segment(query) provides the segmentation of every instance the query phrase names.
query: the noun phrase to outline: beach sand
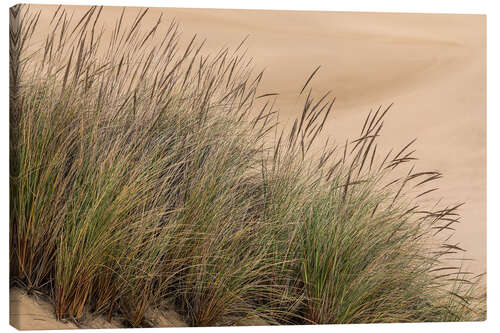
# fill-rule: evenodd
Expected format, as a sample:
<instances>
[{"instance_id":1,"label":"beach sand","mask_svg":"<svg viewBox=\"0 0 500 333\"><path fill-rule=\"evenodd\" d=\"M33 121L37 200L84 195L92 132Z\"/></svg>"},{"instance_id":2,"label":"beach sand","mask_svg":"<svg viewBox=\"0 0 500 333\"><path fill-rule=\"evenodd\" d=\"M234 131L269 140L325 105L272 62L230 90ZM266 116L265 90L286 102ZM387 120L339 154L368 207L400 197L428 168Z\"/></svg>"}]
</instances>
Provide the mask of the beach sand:
<instances>
[{"instance_id":1,"label":"beach sand","mask_svg":"<svg viewBox=\"0 0 500 333\"><path fill-rule=\"evenodd\" d=\"M54 307L46 298L33 295L27 295L25 291L13 287L10 291L10 324L20 330L48 330L71 329L78 329L125 328L123 321L115 317L109 323L104 316L94 316L90 318L85 318L78 326L69 321L63 322L56 319L54 312ZM164 307L160 310L149 311L146 315L146 319L155 327L184 327L188 326L178 313L171 309L170 305Z\"/></svg>"},{"instance_id":2,"label":"beach sand","mask_svg":"<svg viewBox=\"0 0 500 333\"><path fill-rule=\"evenodd\" d=\"M43 299L27 295L25 291L15 288L10 290L10 324L16 328L22 330L29 330L74 329L79 328L71 322L63 322L56 320L54 313L54 307L50 303Z\"/></svg>"},{"instance_id":3,"label":"beach sand","mask_svg":"<svg viewBox=\"0 0 500 333\"><path fill-rule=\"evenodd\" d=\"M151 27L162 12L165 28L173 17L180 24L184 41L188 42L195 33L200 40L207 39L204 49L208 54L226 46L234 48L248 35L245 45L248 57L253 57L256 71L265 70L260 91L264 93L280 93L276 105L281 120L286 125L301 112L303 101L297 95L307 78L318 65L322 66L311 85L318 94L331 90L336 99L333 114L326 125L323 135L333 136L339 144L357 135L369 110L395 103L386 119L380 143L381 151L400 148L415 137L418 160L415 167L420 170L437 170L445 174L438 184L441 189L428 196L429 203L443 198L442 203L449 205L465 202L459 211L463 218L457 226L454 241L467 250L465 257L474 260L466 263L467 268L476 273L486 272L486 15L407 14L225 10L150 8L145 24ZM122 7L105 7L101 15L110 31L121 14ZM48 25L56 6L31 6L43 10L39 25ZM123 22L131 24L139 8L127 8ZM66 10L75 12L75 17L81 16L89 7L67 5Z\"/></svg>"}]
</instances>

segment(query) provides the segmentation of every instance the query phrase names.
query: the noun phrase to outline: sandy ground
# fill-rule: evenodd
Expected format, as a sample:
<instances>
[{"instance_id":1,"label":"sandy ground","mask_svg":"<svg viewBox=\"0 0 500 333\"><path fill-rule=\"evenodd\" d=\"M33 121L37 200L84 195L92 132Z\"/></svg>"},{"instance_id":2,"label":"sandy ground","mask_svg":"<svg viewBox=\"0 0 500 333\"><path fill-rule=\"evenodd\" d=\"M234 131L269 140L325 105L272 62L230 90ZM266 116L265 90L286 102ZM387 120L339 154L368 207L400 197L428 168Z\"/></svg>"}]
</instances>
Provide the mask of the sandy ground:
<instances>
[{"instance_id":1,"label":"sandy ground","mask_svg":"<svg viewBox=\"0 0 500 333\"><path fill-rule=\"evenodd\" d=\"M110 323L102 316L96 316L91 318L87 318L78 326L71 322L63 322L56 320L54 313L54 307L44 298L26 294L23 290L14 288L10 290L10 324L16 328L22 330L45 330L68 329L74 329L81 328L86 329L109 328L121 328L126 327L118 318L114 318ZM166 308L147 313L146 317L153 323L155 327L186 327L187 325L175 311Z\"/></svg>"},{"instance_id":2,"label":"sandy ground","mask_svg":"<svg viewBox=\"0 0 500 333\"><path fill-rule=\"evenodd\" d=\"M55 319L54 310L53 306L45 300L29 296L23 291L19 289L11 289L10 294L10 324L16 328L22 330L37 330L60 329L74 329L79 327L71 323L64 323Z\"/></svg>"},{"instance_id":3,"label":"sandy ground","mask_svg":"<svg viewBox=\"0 0 500 333\"><path fill-rule=\"evenodd\" d=\"M462 221L457 227L455 241L467 250L466 257L474 260L467 264L469 269L478 273L486 272L486 16L477 15L409 14L389 14L320 12L251 11L151 8L147 16L147 24L153 24L162 11L165 22L175 18L181 25L186 40L196 33L200 39L208 39L204 50L209 53L225 46L236 47L245 36L249 36L246 45L248 56L253 57L256 70L265 69L261 91L281 93L276 105L281 118L285 123L299 114L303 101L297 98L298 93L308 76L319 65L323 65L313 82L313 88L319 93L331 90L336 97L335 112L327 124L325 134L336 137L337 142L344 142L346 137L357 135L370 108L396 103L386 120L381 143L385 148L401 147L414 138L418 138L415 147L420 158L416 165L419 170L439 170L446 176L439 182L440 190L428 200L443 200L445 204L466 203L461 209ZM110 30L122 11L120 7L105 7L102 14ZM40 25L47 25L56 6L33 6L43 9ZM131 22L137 13L137 7L126 10L125 22ZM68 8L69 12L74 11L76 17L81 16L88 8L77 6Z\"/></svg>"}]
</instances>

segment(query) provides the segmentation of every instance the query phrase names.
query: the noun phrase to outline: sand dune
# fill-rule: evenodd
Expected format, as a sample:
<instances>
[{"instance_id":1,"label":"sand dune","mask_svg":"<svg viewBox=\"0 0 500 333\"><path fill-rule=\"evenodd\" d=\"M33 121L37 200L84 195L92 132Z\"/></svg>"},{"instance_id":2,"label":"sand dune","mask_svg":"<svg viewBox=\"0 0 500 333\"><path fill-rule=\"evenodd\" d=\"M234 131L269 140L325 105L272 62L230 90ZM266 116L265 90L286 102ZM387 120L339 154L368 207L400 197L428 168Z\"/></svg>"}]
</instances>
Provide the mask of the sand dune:
<instances>
[{"instance_id":1,"label":"sand dune","mask_svg":"<svg viewBox=\"0 0 500 333\"><path fill-rule=\"evenodd\" d=\"M207 39L205 51L210 52L225 46L236 47L245 36L249 35L246 45L248 57L253 57L256 70L265 69L261 91L281 93L276 105L281 118L285 123L299 113L302 101L296 96L307 77L319 64L323 66L312 84L317 93L331 90L337 99L334 113L326 127L325 135L330 135L343 142L346 136L356 136L369 109L394 102L393 112L387 118L381 143L387 148L401 146L413 138L418 138L416 145L418 157L417 168L442 171L446 177L439 182L440 190L430 199L437 200L442 197L445 203L452 204L465 201L466 205L461 208L462 222L457 228L455 240L468 250L465 257L475 259L467 265L477 273L486 272L486 17L478 15L338 13L332 12L247 11L150 8L147 22L153 24L161 12L165 21L175 18L180 24L186 40L196 32L200 39ZM123 9L116 7L105 7L102 14L110 30ZM55 6L32 6L43 10L40 20L41 26L49 24ZM132 22L139 8L128 8L123 22ZM74 9L76 17L83 14L88 7L76 6L67 8L70 12Z\"/></svg>"}]
</instances>

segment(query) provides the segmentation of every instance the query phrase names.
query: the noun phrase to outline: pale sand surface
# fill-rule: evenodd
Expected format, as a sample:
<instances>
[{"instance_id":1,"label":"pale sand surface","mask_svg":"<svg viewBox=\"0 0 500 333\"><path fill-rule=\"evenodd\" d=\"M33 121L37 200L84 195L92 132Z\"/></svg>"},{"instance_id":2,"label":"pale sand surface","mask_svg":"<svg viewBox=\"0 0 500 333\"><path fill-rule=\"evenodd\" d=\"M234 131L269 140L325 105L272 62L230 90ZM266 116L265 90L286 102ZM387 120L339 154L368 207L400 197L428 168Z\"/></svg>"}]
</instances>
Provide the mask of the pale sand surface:
<instances>
[{"instance_id":1,"label":"pale sand surface","mask_svg":"<svg viewBox=\"0 0 500 333\"><path fill-rule=\"evenodd\" d=\"M10 324L17 329L26 330L37 330L60 329L74 329L78 327L72 323L64 323L55 319L53 305L44 300L29 296L23 291L19 289L11 289L10 294Z\"/></svg>"},{"instance_id":2,"label":"pale sand surface","mask_svg":"<svg viewBox=\"0 0 500 333\"><path fill-rule=\"evenodd\" d=\"M17 288L10 289L10 324L16 328L22 330L40 330L73 329L82 328L86 329L107 328L121 328L126 327L119 319L115 318L109 323L103 316L96 316L91 318L87 318L78 326L71 322L61 322L55 318L53 305L42 297L32 296L27 295L26 292ZM161 310L149 311L146 315L147 319L156 327L186 327L187 325L177 313L169 308L165 307Z\"/></svg>"},{"instance_id":3,"label":"pale sand surface","mask_svg":"<svg viewBox=\"0 0 500 333\"><path fill-rule=\"evenodd\" d=\"M345 13L337 12L299 12L150 8L145 24L152 25L163 11L164 30L173 17L180 23L184 40L189 40L196 32L200 39L207 39L205 52L214 52L224 46L235 48L245 36L250 35L245 45L249 57L253 57L256 71L266 68L260 91L281 93L276 103L281 120L285 123L300 113L303 101L296 96L309 75L319 65L323 66L311 84L318 94L331 90L336 99L334 114L330 118L324 134L335 137L338 142L345 142L345 138L357 136L369 109L396 103L387 117L380 142L387 152L390 147L400 148L413 138L418 138L415 146L419 160L416 165L419 170L440 170L445 176L439 182L440 189L427 199L436 201L442 198L445 204L466 203L460 210L462 221L457 227L455 241L467 250L465 256L475 260L467 263L468 268L479 274L486 271L486 16L476 15ZM107 29L112 29L121 12L121 7L105 7L102 13ZM41 26L48 24L56 6L32 6L43 9L40 21ZM67 5L67 10L80 17L89 7ZM124 22L132 22L139 8L127 8Z\"/></svg>"}]
</instances>

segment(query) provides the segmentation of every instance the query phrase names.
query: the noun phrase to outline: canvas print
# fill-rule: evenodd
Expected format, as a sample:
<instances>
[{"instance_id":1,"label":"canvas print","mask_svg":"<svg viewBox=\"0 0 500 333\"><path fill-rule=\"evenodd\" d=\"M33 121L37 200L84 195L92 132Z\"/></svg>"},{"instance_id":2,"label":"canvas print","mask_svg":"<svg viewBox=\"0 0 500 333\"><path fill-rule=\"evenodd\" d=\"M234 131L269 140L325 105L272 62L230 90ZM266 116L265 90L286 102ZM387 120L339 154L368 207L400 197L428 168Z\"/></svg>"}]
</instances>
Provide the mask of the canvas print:
<instances>
[{"instance_id":1,"label":"canvas print","mask_svg":"<svg viewBox=\"0 0 500 333\"><path fill-rule=\"evenodd\" d=\"M385 13L32 5L10 7L10 323L18 329L46 329L378 323L482 321L486 319L486 15Z\"/></svg>"}]
</instances>

